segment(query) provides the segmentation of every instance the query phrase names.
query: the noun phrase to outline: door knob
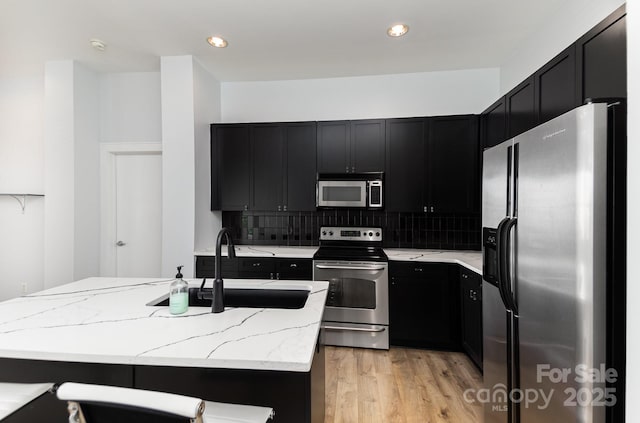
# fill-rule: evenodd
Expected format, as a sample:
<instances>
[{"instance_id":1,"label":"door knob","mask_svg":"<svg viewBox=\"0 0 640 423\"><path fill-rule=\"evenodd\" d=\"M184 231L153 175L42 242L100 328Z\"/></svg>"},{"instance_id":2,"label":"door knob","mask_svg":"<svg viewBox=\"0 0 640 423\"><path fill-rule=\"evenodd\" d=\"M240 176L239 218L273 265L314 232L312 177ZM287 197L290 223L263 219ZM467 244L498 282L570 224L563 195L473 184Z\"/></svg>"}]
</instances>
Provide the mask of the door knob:
<instances>
[{"instance_id":1,"label":"door knob","mask_svg":"<svg viewBox=\"0 0 640 423\"><path fill-rule=\"evenodd\" d=\"M126 244L126 243L122 241L118 241L116 244L116 246L125 246Z\"/></svg>"}]
</instances>

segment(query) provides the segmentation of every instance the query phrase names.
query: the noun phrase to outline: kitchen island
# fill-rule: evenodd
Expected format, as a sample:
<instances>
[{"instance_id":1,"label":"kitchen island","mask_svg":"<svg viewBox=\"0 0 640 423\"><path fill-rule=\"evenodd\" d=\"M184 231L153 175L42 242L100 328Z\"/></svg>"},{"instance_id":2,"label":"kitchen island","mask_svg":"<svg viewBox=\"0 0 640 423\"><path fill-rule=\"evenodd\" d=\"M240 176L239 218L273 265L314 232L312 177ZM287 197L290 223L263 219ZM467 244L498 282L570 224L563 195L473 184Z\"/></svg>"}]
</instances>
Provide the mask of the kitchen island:
<instances>
[{"instance_id":1,"label":"kitchen island","mask_svg":"<svg viewBox=\"0 0 640 423\"><path fill-rule=\"evenodd\" d=\"M168 293L171 280L116 278L90 278L0 303L0 380L6 382L55 382L74 381L151 389L195 396L208 400L274 407L277 422L322 422L324 413L324 351L320 341L320 325L327 293L327 283L307 281L225 280L225 287L296 288L308 288L310 292L304 307L299 309L253 308L228 308L221 314L212 314L208 308L192 307L184 315L172 316L166 306L147 306L151 302ZM43 406L47 413L47 421L66 421L65 405L50 397ZM189 281L195 287L200 281Z\"/></svg>"}]
</instances>

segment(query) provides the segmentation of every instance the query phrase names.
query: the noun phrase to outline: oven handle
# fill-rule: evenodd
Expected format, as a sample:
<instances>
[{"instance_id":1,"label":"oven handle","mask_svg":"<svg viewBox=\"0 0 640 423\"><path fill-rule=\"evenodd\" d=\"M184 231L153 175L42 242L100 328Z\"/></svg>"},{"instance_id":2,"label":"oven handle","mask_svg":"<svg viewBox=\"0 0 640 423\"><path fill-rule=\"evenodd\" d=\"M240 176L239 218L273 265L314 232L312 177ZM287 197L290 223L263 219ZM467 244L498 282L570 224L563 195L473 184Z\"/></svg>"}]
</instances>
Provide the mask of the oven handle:
<instances>
[{"instance_id":1,"label":"oven handle","mask_svg":"<svg viewBox=\"0 0 640 423\"><path fill-rule=\"evenodd\" d=\"M316 264L315 267L319 269L323 269L346 270L384 270L386 266L369 266L371 267L363 266L346 266L328 265Z\"/></svg>"},{"instance_id":2,"label":"oven handle","mask_svg":"<svg viewBox=\"0 0 640 423\"><path fill-rule=\"evenodd\" d=\"M335 326L331 326L321 325L322 329L329 330L355 331L364 332L370 332L377 333L385 331L386 327L370 328L351 327Z\"/></svg>"}]
</instances>

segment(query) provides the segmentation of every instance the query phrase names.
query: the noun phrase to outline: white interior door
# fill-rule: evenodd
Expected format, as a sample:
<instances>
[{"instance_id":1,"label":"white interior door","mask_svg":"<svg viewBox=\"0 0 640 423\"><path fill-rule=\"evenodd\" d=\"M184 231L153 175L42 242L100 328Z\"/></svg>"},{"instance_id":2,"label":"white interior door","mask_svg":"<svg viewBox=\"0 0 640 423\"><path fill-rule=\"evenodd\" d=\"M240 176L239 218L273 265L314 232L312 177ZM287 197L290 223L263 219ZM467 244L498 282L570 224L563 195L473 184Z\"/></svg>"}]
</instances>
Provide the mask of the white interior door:
<instances>
[{"instance_id":1,"label":"white interior door","mask_svg":"<svg viewBox=\"0 0 640 423\"><path fill-rule=\"evenodd\" d=\"M115 155L115 175L116 185L115 189L116 227L116 277L159 277L161 273L162 211L162 158L159 152L120 154Z\"/></svg>"}]
</instances>

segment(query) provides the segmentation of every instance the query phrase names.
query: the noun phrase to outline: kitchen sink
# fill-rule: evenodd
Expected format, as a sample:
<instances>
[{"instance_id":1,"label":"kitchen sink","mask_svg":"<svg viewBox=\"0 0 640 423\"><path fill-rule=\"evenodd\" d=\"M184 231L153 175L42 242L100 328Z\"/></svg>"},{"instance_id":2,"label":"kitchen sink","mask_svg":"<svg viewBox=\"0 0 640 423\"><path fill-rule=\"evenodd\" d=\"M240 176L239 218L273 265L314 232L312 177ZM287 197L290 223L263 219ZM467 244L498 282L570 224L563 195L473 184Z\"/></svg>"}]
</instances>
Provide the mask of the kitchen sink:
<instances>
[{"instance_id":1,"label":"kitchen sink","mask_svg":"<svg viewBox=\"0 0 640 423\"><path fill-rule=\"evenodd\" d=\"M298 309L303 308L306 303L310 290L302 288L283 289L279 288L225 288L224 297L224 307L259 308ZM189 288L189 307L211 307L212 289L208 288L202 289L201 295L198 295L200 288ZM149 306L169 306L169 301L168 294L161 297L147 304Z\"/></svg>"}]
</instances>

